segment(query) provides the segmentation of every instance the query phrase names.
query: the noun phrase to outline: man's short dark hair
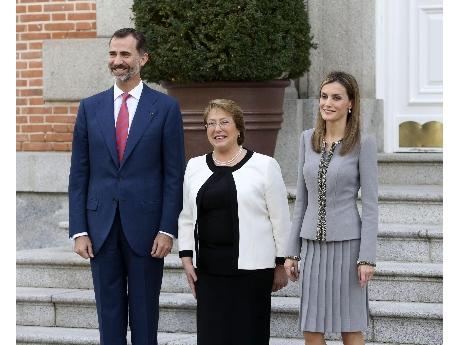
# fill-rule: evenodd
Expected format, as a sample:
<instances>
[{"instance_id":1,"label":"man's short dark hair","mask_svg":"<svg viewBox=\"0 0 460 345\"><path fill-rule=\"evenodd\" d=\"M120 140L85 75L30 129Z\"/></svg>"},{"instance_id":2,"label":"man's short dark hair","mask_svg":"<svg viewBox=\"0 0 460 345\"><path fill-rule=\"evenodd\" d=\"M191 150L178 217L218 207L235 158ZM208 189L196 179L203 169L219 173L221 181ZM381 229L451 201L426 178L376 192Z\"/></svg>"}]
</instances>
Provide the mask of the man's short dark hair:
<instances>
[{"instance_id":1,"label":"man's short dark hair","mask_svg":"<svg viewBox=\"0 0 460 345\"><path fill-rule=\"evenodd\" d=\"M141 55L147 52L146 47L146 39L143 33L138 31L133 28L123 28L114 32L114 33L110 39L109 44L113 38L124 38L131 35L137 40L136 48L138 52Z\"/></svg>"}]
</instances>

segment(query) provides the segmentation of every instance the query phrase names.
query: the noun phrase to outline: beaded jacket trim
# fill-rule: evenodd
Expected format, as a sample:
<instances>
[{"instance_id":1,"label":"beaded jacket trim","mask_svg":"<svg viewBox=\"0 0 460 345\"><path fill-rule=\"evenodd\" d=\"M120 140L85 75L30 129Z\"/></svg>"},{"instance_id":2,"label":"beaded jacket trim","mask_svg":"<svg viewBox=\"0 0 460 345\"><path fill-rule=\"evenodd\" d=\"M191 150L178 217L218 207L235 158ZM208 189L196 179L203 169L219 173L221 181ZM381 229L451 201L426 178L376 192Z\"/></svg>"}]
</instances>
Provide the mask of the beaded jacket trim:
<instances>
[{"instance_id":1,"label":"beaded jacket trim","mask_svg":"<svg viewBox=\"0 0 460 345\"><path fill-rule=\"evenodd\" d=\"M318 173L318 219L316 231L316 240L322 241L326 241L327 226L326 217L326 180L327 170L337 145L342 142L342 139L332 143L329 151L326 150L326 143L323 138L321 146L321 156L319 168Z\"/></svg>"}]
</instances>

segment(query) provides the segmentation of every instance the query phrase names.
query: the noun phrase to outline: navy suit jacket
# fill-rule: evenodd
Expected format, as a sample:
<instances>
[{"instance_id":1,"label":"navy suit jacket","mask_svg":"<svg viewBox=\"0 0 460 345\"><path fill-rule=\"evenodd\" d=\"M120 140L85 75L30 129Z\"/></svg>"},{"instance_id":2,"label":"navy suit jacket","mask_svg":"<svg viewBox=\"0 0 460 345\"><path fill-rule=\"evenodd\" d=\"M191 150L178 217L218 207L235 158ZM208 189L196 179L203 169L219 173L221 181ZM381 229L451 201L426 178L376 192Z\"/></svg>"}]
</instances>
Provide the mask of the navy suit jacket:
<instances>
[{"instance_id":1,"label":"navy suit jacket","mask_svg":"<svg viewBox=\"0 0 460 345\"><path fill-rule=\"evenodd\" d=\"M69 235L88 231L95 255L102 246L110 231L118 205L124 234L130 246L138 255L145 256L150 255L154 239L159 230L169 233L177 237L178 216L182 207L182 188L185 163L184 152L182 119L178 103L171 97L151 89L145 83L130 129L123 160L119 163L116 150L113 87L81 101L74 129L71 164L69 179Z\"/></svg>"}]
</instances>

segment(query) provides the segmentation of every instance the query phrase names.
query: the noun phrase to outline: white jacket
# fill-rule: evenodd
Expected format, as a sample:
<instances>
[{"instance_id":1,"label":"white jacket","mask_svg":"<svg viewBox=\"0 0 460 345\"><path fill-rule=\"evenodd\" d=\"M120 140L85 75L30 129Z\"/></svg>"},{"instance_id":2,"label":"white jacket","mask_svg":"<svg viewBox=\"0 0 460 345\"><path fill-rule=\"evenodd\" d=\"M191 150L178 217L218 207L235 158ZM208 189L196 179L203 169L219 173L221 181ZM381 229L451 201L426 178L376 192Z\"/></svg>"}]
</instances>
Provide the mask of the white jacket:
<instances>
[{"instance_id":1,"label":"white jacket","mask_svg":"<svg viewBox=\"0 0 460 345\"><path fill-rule=\"evenodd\" d=\"M275 267L275 257L284 257L286 244L290 225L287 192L278 163L271 157L254 152L252 156L245 164L232 173L237 191L237 205L239 224L239 248L238 269L254 270ZM192 159L188 162L184 178L183 191L183 208L179 218L178 243L180 251L193 251L193 263L196 268L196 258L194 234L195 225L197 221L197 209L196 198L201 187L213 173L206 163L206 154Z\"/></svg>"}]
</instances>

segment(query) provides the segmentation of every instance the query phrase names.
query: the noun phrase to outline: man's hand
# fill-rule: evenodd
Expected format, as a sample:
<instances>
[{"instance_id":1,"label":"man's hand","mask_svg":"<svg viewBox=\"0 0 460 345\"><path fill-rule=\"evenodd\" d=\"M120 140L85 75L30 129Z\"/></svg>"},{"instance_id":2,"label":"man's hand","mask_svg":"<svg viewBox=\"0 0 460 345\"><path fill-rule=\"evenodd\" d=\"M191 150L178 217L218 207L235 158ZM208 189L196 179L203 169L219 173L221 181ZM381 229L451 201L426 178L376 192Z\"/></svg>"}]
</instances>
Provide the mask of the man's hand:
<instances>
[{"instance_id":1,"label":"man's hand","mask_svg":"<svg viewBox=\"0 0 460 345\"><path fill-rule=\"evenodd\" d=\"M155 238L152 249L151 254L152 257L159 258L163 258L168 255L171 251L173 244L173 240L170 236L160 233L158 233Z\"/></svg>"},{"instance_id":2,"label":"man's hand","mask_svg":"<svg viewBox=\"0 0 460 345\"><path fill-rule=\"evenodd\" d=\"M196 290L195 283L197 280L197 276L192 262L192 258L188 257L183 257L182 259L181 257L182 264L184 268L186 274L187 280L191 289L192 293L196 300Z\"/></svg>"},{"instance_id":3,"label":"man's hand","mask_svg":"<svg viewBox=\"0 0 460 345\"><path fill-rule=\"evenodd\" d=\"M298 277L299 277L298 262L297 260L289 259L288 258L285 260L284 267L286 273L290 280L294 282L297 281Z\"/></svg>"},{"instance_id":4,"label":"man's hand","mask_svg":"<svg viewBox=\"0 0 460 345\"><path fill-rule=\"evenodd\" d=\"M274 278L272 286L272 292L275 292L285 287L288 283L288 277L286 273L283 265L276 265L274 272Z\"/></svg>"},{"instance_id":5,"label":"man's hand","mask_svg":"<svg viewBox=\"0 0 460 345\"><path fill-rule=\"evenodd\" d=\"M85 259L91 258L95 258L94 257L92 246L92 243L88 235L84 235L76 238L74 242L74 252L76 253Z\"/></svg>"}]
</instances>

